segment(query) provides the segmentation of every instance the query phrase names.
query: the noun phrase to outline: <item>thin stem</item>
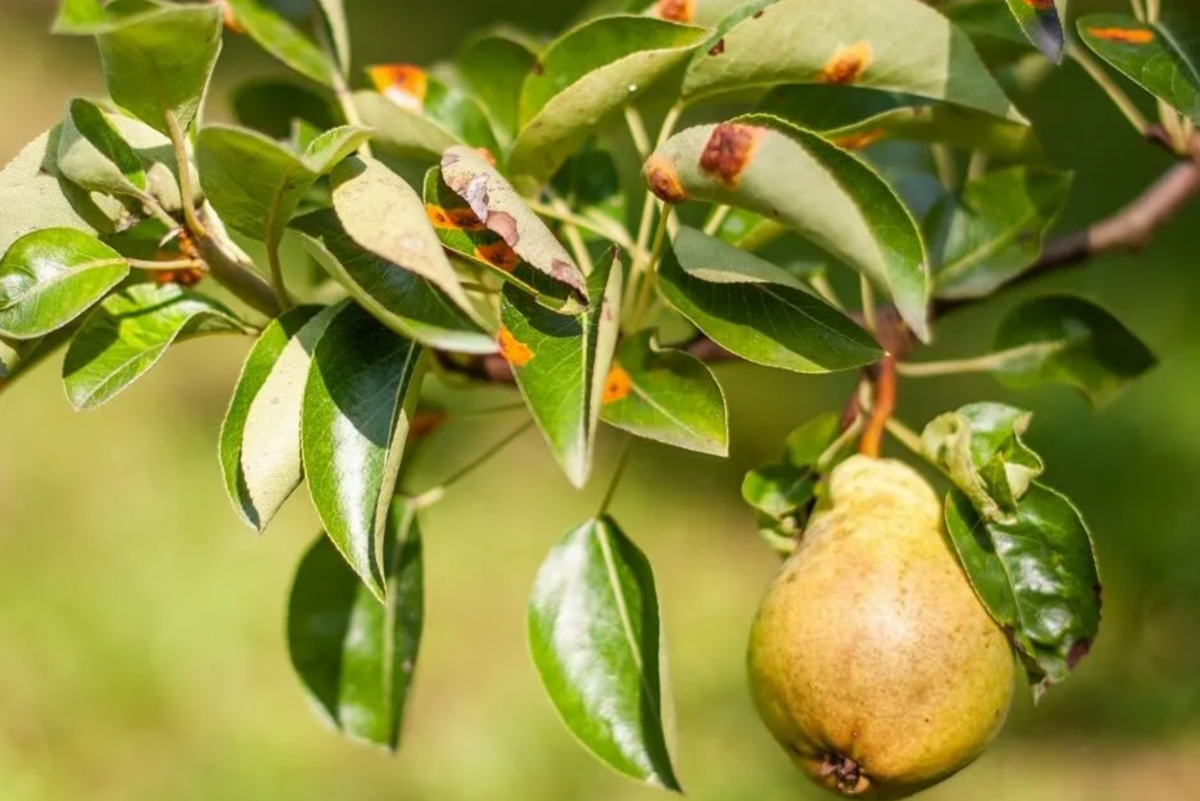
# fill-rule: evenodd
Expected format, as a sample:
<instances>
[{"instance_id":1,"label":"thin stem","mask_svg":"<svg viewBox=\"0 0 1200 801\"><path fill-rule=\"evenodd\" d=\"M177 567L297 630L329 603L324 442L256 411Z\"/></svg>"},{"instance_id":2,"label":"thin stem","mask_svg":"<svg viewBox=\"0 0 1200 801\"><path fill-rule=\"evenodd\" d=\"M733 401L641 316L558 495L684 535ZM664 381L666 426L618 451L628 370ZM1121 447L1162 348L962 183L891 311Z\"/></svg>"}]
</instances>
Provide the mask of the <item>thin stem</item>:
<instances>
[{"instance_id":1,"label":"thin stem","mask_svg":"<svg viewBox=\"0 0 1200 801\"><path fill-rule=\"evenodd\" d=\"M339 60L321 15L316 15L314 22L314 35L320 47L329 60L331 68L330 72L331 82L340 107L348 124L355 126L362 127L363 123L353 99L353 95L345 76L338 65ZM363 143L359 150L364 156L371 157L372 153L369 143Z\"/></svg>"},{"instance_id":2,"label":"thin stem","mask_svg":"<svg viewBox=\"0 0 1200 801\"><path fill-rule=\"evenodd\" d=\"M809 278L808 283L817 293L831 305L840 310L844 310L844 307L827 277L823 274L816 274Z\"/></svg>"},{"instance_id":3,"label":"thin stem","mask_svg":"<svg viewBox=\"0 0 1200 801\"><path fill-rule=\"evenodd\" d=\"M271 278L271 284L282 310L286 311L291 308L293 304L286 286L279 251L280 242L276 241L268 241L266 245L266 249Z\"/></svg>"},{"instance_id":4,"label":"thin stem","mask_svg":"<svg viewBox=\"0 0 1200 801\"><path fill-rule=\"evenodd\" d=\"M887 420L886 426L887 430L903 445L915 454L923 458L927 458L920 436L914 431L904 424L894 418Z\"/></svg>"},{"instance_id":5,"label":"thin stem","mask_svg":"<svg viewBox=\"0 0 1200 801\"><path fill-rule=\"evenodd\" d=\"M1065 345L1057 344L1034 344L973 358L915 363L901 363L897 365L897 372L906 377L920 378L977 373L991 372L1017 359L1024 357L1045 356L1062 349Z\"/></svg>"},{"instance_id":6,"label":"thin stem","mask_svg":"<svg viewBox=\"0 0 1200 801\"><path fill-rule=\"evenodd\" d=\"M721 205L715 207L712 211L703 229L704 233L710 236L715 236L731 212L731 207L726 205Z\"/></svg>"},{"instance_id":7,"label":"thin stem","mask_svg":"<svg viewBox=\"0 0 1200 801\"><path fill-rule=\"evenodd\" d=\"M882 440L886 425L895 410L896 396L896 364L893 357L885 356L878 365L878 373L873 383L875 390L871 413L860 442L860 453L871 458L879 458L882 447Z\"/></svg>"},{"instance_id":8,"label":"thin stem","mask_svg":"<svg viewBox=\"0 0 1200 801\"><path fill-rule=\"evenodd\" d=\"M632 451L633 437L625 435L614 471L600 505L596 516L600 517L606 514L611 505L629 462L629 457Z\"/></svg>"},{"instance_id":9,"label":"thin stem","mask_svg":"<svg viewBox=\"0 0 1200 801\"><path fill-rule=\"evenodd\" d=\"M989 157L987 153L983 151L974 151L972 154L968 163L967 180L974 181L983 177L987 172L989 164Z\"/></svg>"},{"instance_id":10,"label":"thin stem","mask_svg":"<svg viewBox=\"0 0 1200 801\"><path fill-rule=\"evenodd\" d=\"M178 122L171 113L164 114L178 169L178 177L185 223L194 236L199 239L207 238L208 234L206 229L199 219L195 205L191 181L190 157L184 132L179 128Z\"/></svg>"},{"instance_id":11,"label":"thin stem","mask_svg":"<svg viewBox=\"0 0 1200 801\"><path fill-rule=\"evenodd\" d=\"M664 250L668 227L668 221L673 207L664 204L659 220L649 261L643 275L642 284L632 319L632 324L635 330L639 327L653 295L653 290L657 277L657 266Z\"/></svg>"},{"instance_id":12,"label":"thin stem","mask_svg":"<svg viewBox=\"0 0 1200 801\"><path fill-rule=\"evenodd\" d=\"M867 330L873 333L878 330L878 324L875 303L874 290L869 278L865 275L860 275L860 288L862 309L865 326Z\"/></svg>"},{"instance_id":13,"label":"thin stem","mask_svg":"<svg viewBox=\"0 0 1200 801\"><path fill-rule=\"evenodd\" d=\"M930 147L939 181L948 189L953 190L957 188L959 182L958 169L953 153L946 145L935 144Z\"/></svg>"},{"instance_id":14,"label":"thin stem","mask_svg":"<svg viewBox=\"0 0 1200 801\"><path fill-rule=\"evenodd\" d=\"M207 270L208 266L202 259L186 259L174 261L151 261L135 259L125 259L130 266L138 269L150 271L169 271L193 269Z\"/></svg>"},{"instance_id":15,"label":"thin stem","mask_svg":"<svg viewBox=\"0 0 1200 801\"><path fill-rule=\"evenodd\" d=\"M480 468L503 451L533 426L534 422L531 418L481 454L472 461L442 481L435 487L414 497L414 503L417 508L426 508L442 500L450 488Z\"/></svg>"},{"instance_id":16,"label":"thin stem","mask_svg":"<svg viewBox=\"0 0 1200 801\"><path fill-rule=\"evenodd\" d=\"M1145 6L1142 0L1130 0L1130 4L1134 15L1139 21L1145 22L1147 18Z\"/></svg>"},{"instance_id":17,"label":"thin stem","mask_svg":"<svg viewBox=\"0 0 1200 801\"><path fill-rule=\"evenodd\" d=\"M580 267L585 274L590 274L594 268L590 255L580 233L579 228L572 222L562 221L562 229ZM570 208L561 198L552 197L552 207L562 215L568 217L572 216Z\"/></svg>"},{"instance_id":18,"label":"thin stem","mask_svg":"<svg viewBox=\"0 0 1200 801\"><path fill-rule=\"evenodd\" d=\"M862 414L856 416L839 436L820 456L817 461L817 467L820 472L827 472L830 465L835 458L848 447L850 443L857 439L863 430L864 422Z\"/></svg>"},{"instance_id":19,"label":"thin stem","mask_svg":"<svg viewBox=\"0 0 1200 801\"><path fill-rule=\"evenodd\" d=\"M642 116L637 107L631 104L625 107L625 119L636 150L640 158L644 161L649 155L651 146L649 136Z\"/></svg>"},{"instance_id":20,"label":"thin stem","mask_svg":"<svg viewBox=\"0 0 1200 801\"><path fill-rule=\"evenodd\" d=\"M1109 97L1121 112L1140 134L1144 136L1149 127L1149 123L1147 119L1129 97L1117 84L1110 75L1079 47L1075 45L1068 45L1067 52L1069 57L1076 61L1088 74L1092 79Z\"/></svg>"},{"instance_id":21,"label":"thin stem","mask_svg":"<svg viewBox=\"0 0 1200 801\"><path fill-rule=\"evenodd\" d=\"M501 290L497 288L484 285L485 284L463 281L460 283L463 289L469 292L474 292L479 294L492 295L500 294Z\"/></svg>"},{"instance_id":22,"label":"thin stem","mask_svg":"<svg viewBox=\"0 0 1200 801\"><path fill-rule=\"evenodd\" d=\"M138 198L148 212L162 223L169 231L174 232L180 229L179 223L172 217L154 197L147 193Z\"/></svg>"},{"instance_id":23,"label":"thin stem","mask_svg":"<svg viewBox=\"0 0 1200 801\"><path fill-rule=\"evenodd\" d=\"M1146 0L1146 20L1153 23L1159 19L1161 11L1161 4L1160 0Z\"/></svg>"},{"instance_id":24,"label":"thin stem","mask_svg":"<svg viewBox=\"0 0 1200 801\"><path fill-rule=\"evenodd\" d=\"M674 132L680 118L684 110L684 105L681 103L673 106L668 112L663 121L656 143L656 149L661 147Z\"/></svg>"},{"instance_id":25,"label":"thin stem","mask_svg":"<svg viewBox=\"0 0 1200 801\"><path fill-rule=\"evenodd\" d=\"M584 217L573 213L565 204L555 198L556 202L552 205L547 205L534 200L527 200L528 205L539 215L566 224L570 224L581 230L585 230L616 243L624 249L632 252L635 248L634 242L626 231L615 222L608 226L597 219Z\"/></svg>"}]
</instances>

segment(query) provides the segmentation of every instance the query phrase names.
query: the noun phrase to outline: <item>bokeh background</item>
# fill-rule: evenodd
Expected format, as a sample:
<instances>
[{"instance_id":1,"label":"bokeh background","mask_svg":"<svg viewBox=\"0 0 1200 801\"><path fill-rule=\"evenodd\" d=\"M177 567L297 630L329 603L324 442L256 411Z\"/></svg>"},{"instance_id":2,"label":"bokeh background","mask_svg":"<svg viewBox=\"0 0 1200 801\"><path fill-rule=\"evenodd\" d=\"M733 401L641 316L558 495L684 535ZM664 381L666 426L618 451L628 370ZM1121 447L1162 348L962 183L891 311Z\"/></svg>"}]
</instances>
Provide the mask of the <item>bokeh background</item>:
<instances>
[{"instance_id":1,"label":"bokeh background","mask_svg":"<svg viewBox=\"0 0 1200 801\"><path fill-rule=\"evenodd\" d=\"M218 338L182 345L134 389L93 414L71 413L52 361L0 399L0 801L197 801L201 799L627 801L662 797L592 762L559 723L527 658L524 627L527 590L547 547L594 508L600 489L576 494L562 478L536 434L527 435L499 462L469 479L426 520L428 618L402 749L394 759L347 743L325 729L310 712L288 665L283 620L292 570L318 528L302 492L263 539L241 528L224 497L215 458L216 433L248 341ZM926 796L931 800L1122 801L1200 799L1200 315L1200 204L1186 210L1142 254L1109 258L947 320L929 357L971 355L985 347L999 315L1028 292L1069 289L1102 301L1161 354L1162 366L1096 415L1068 388L1049 388L1015 396L986 378L906 381L900 415L914 426L972 399L1019 403L1037 412L1029 438L1050 464L1048 480L1078 501L1093 528L1106 585L1103 635L1077 675L1034 708L1022 692L1002 740L977 764ZM757 539L738 490L745 469L776 457L786 432L815 413L841 405L851 377L809 378L739 366L720 368L731 402L734 444L730 460L700 458L642 444L613 510L656 564L679 724L679 767L691 797L708 801L818 798L756 721L744 684L743 651L748 621L778 562ZM1023 108L1037 123L1054 162L1077 171L1075 191L1060 226L1067 230L1116 209L1169 166L1166 155L1142 142L1075 67L1057 70ZM1 0L0 5L0 163L57 120L68 97L102 92L92 42L49 37L50 0ZM503 21L551 30L577 12L577 2L458 0L454 3L348 0L360 63L401 60L421 63L447 56L471 25ZM513 425L514 421L458 423L438 437L412 482L426 487ZM216 115L229 86L247 76L279 71L246 41L230 40L215 85Z\"/></svg>"}]
</instances>

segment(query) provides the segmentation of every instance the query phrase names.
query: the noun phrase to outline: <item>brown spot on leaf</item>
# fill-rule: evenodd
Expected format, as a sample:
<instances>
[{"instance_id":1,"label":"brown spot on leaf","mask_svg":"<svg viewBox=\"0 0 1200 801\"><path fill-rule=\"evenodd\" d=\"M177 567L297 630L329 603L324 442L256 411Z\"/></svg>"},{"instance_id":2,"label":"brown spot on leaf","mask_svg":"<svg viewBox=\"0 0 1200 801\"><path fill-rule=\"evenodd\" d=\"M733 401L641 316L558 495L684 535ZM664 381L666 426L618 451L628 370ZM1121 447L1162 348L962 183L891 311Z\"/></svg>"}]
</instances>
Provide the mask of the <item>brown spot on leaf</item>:
<instances>
[{"instance_id":1,"label":"brown spot on leaf","mask_svg":"<svg viewBox=\"0 0 1200 801\"><path fill-rule=\"evenodd\" d=\"M721 55L725 52L725 39L721 38L713 47L708 50L708 55L713 57Z\"/></svg>"},{"instance_id":2,"label":"brown spot on leaf","mask_svg":"<svg viewBox=\"0 0 1200 801\"><path fill-rule=\"evenodd\" d=\"M736 188L739 184L742 175L753 159L759 139L766 133L767 129L734 123L722 123L715 127L701 155L699 165L702 171L729 188Z\"/></svg>"},{"instance_id":3,"label":"brown spot on leaf","mask_svg":"<svg viewBox=\"0 0 1200 801\"><path fill-rule=\"evenodd\" d=\"M1041 12L1051 11L1055 9L1054 0L1022 0L1023 3L1036 11Z\"/></svg>"},{"instance_id":4,"label":"brown spot on leaf","mask_svg":"<svg viewBox=\"0 0 1200 801\"><path fill-rule=\"evenodd\" d=\"M490 166L495 167L497 166L497 160L493 153L487 147L479 147L474 149Z\"/></svg>"},{"instance_id":5,"label":"brown spot on leaf","mask_svg":"<svg viewBox=\"0 0 1200 801\"><path fill-rule=\"evenodd\" d=\"M409 64L374 65L366 70L377 91L401 107L414 113L421 113L424 109L424 104L428 89L428 75L422 68Z\"/></svg>"},{"instance_id":6,"label":"brown spot on leaf","mask_svg":"<svg viewBox=\"0 0 1200 801\"><path fill-rule=\"evenodd\" d=\"M650 156L646 163L644 170L649 188L658 198L668 203L677 204L683 203L689 199L688 195L683 188L677 171L674 164L666 157L657 153Z\"/></svg>"},{"instance_id":7,"label":"brown spot on leaf","mask_svg":"<svg viewBox=\"0 0 1200 801\"><path fill-rule=\"evenodd\" d=\"M428 219L435 229L453 229L469 231L480 231L484 229L483 224L469 208L462 208L448 209L432 204L427 204L426 209Z\"/></svg>"},{"instance_id":8,"label":"brown spot on leaf","mask_svg":"<svg viewBox=\"0 0 1200 801\"><path fill-rule=\"evenodd\" d=\"M827 84L844 85L853 84L859 81L873 59L873 49L869 41L863 41L848 46L840 44L823 69L818 77L819 81Z\"/></svg>"},{"instance_id":9,"label":"brown spot on leaf","mask_svg":"<svg viewBox=\"0 0 1200 801\"><path fill-rule=\"evenodd\" d=\"M516 219L511 215L505 212L493 212L486 217L485 223L488 228L503 238L509 247L516 247L520 240L520 235Z\"/></svg>"},{"instance_id":10,"label":"brown spot on leaf","mask_svg":"<svg viewBox=\"0 0 1200 801\"><path fill-rule=\"evenodd\" d=\"M544 74L545 70L544 66L541 61L536 61L531 70L532 74L536 76L540 76Z\"/></svg>"},{"instance_id":11,"label":"brown spot on leaf","mask_svg":"<svg viewBox=\"0 0 1200 801\"><path fill-rule=\"evenodd\" d=\"M502 326L499 331L498 342L501 354L512 366L517 368L525 366L535 355L529 347L515 338L513 334L506 327Z\"/></svg>"},{"instance_id":12,"label":"brown spot on leaf","mask_svg":"<svg viewBox=\"0 0 1200 801\"><path fill-rule=\"evenodd\" d=\"M517 253L503 241L498 241L478 246L475 251L475 257L509 274L520 264L521 260Z\"/></svg>"},{"instance_id":13,"label":"brown spot on leaf","mask_svg":"<svg viewBox=\"0 0 1200 801\"><path fill-rule=\"evenodd\" d=\"M659 0L656 9L656 13L659 18L664 20L682 23L688 23L694 18L695 8L695 0Z\"/></svg>"},{"instance_id":14,"label":"brown spot on leaf","mask_svg":"<svg viewBox=\"0 0 1200 801\"><path fill-rule=\"evenodd\" d=\"M624 400L630 393L632 386L631 378L627 371L619 364L615 363L612 367L605 381L602 400L605 405Z\"/></svg>"},{"instance_id":15,"label":"brown spot on leaf","mask_svg":"<svg viewBox=\"0 0 1200 801\"><path fill-rule=\"evenodd\" d=\"M761 9L752 15L752 18L756 20L761 18L765 15L765 10Z\"/></svg>"},{"instance_id":16,"label":"brown spot on leaf","mask_svg":"<svg viewBox=\"0 0 1200 801\"><path fill-rule=\"evenodd\" d=\"M437 411L423 411L417 413L410 424L408 438L410 442L415 442L434 433L447 422L448 416L445 412Z\"/></svg>"},{"instance_id":17,"label":"brown spot on leaf","mask_svg":"<svg viewBox=\"0 0 1200 801\"><path fill-rule=\"evenodd\" d=\"M844 149L854 151L862 150L877 142L885 137L887 133L885 129L881 128L877 128L836 138L832 140L836 145Z\"/></svg>"},{"instance_id":18,"label":"brown spot on leaf","mask_svg":"<svg viewBox=\"0 0 1200 801\"><path fill-rule=\"evenodd\" d=\"M1135 29L1112 27L1105 28L1097 27L1088 28L1088 33L1098 39L1133 45L1145 45L1154 41L1155 37L1154 31L1146 29Z\"/></svg>"},{"instance_id":19,"label":"brown spot on leaf","mask_svg":"<svg viewBox=\"0 0 1200 801\"><path fill-rule=\"evenodd\" d=\"M1089 652L1092 644L1092 640L1084 638L1072 644L1067 656L1067 662L1069 670L1074 670L1078 664Z\"/></svg>"}]
</instances>

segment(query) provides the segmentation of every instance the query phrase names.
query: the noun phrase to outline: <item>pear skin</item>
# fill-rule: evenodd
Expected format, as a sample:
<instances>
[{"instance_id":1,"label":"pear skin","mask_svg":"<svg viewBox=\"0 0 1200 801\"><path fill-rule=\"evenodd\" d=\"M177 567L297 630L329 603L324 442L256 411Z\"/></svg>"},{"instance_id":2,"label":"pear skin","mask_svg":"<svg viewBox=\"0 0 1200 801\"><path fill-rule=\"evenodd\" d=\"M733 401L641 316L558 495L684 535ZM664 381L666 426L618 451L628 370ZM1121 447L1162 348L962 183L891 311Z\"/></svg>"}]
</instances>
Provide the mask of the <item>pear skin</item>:
<instances>
[{"instance_id":1,"label":"pear skin","mask_svg":"<svg viewBox=\"0 0 1200 801\"><path fill-rule=\"evenodd\" d=\"M941 504L924 478L903 463L856 456L839 465L830 477L828 494L812 519L796 551L770 585L753 624L748 655L750 681L757 708L768 728L808 776L824 787L847 796L884 799L905 798L955 773L978 757L1004 724L1014 688L1014 658L1008 639L980 604L944 533Z\"/></svg>"}]
</instances>

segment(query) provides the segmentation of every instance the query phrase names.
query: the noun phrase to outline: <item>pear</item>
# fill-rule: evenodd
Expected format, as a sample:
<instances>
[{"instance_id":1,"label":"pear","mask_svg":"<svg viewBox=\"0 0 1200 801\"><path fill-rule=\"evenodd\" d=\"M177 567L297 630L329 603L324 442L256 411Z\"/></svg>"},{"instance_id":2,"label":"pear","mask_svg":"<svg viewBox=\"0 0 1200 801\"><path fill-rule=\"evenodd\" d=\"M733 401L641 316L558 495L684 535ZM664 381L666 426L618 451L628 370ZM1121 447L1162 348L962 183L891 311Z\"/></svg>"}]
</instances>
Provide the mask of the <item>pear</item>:
<instances>
[{"instance_id":1,"label":"pear","mask_svg":"<svg viewBox=\"0 0 1200 801\"><path fill-rule=\"evenodd\" d=\"M756 705L767 727L807 775L824 787L847 796L886 799L907 797L955 773L978 757L1002 726L1011 703L1015 660L1007 639L977 599L943 531L941 503L921 475L900 462L855 456L833 470L827 492L797 548L769 587L752 627L747 666Z\"/></svg>"}]
</instances>

